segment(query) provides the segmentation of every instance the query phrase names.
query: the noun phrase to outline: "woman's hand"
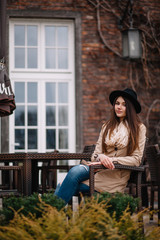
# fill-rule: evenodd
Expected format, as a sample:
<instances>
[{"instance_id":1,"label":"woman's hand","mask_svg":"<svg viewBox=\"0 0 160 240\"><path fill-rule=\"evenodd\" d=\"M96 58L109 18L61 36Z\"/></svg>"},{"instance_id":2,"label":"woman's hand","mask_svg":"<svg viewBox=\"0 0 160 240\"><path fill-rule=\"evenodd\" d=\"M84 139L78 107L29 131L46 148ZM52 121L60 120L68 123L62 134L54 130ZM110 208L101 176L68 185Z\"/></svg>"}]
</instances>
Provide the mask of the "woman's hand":
<instances>
[{"instance_id":1,"label":"woman's hand","mask_svg":"<svg viewBox=\"0 0 160 240\"><path fill-rule=\"evenodd\" d=\"M89 162L88 165L102 165L102 163L100 162Z\"/></svg>"},{"instance_id":2,"label":"woman's hand","mask_svg":"<svg viewBox=\"0 0 160 240\"><path fill-rule=\"evenodd\" d=\"M104 154L99 154L98 157L102 165L103 164L106 168L110 169L114 169L115 167L110 158Z\"/></svg>"}]
</instances>

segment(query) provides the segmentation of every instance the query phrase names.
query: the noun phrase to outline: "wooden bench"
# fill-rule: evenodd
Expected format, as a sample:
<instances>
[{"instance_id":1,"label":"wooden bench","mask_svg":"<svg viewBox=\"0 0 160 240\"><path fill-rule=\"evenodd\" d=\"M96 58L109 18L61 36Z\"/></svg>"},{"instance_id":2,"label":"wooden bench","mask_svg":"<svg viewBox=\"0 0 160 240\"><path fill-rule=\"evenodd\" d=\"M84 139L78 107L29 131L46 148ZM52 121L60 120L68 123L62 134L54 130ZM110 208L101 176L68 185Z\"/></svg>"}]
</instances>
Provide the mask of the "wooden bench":
<instances>
[{"instance_id":1,"label":"wooden bench","mask_svg":"<svg viewBox=\"0 0 160 240\"><path fill-rule=\"evenodd\" d=\"M11 195L19 196L23 194L23 166L14 165L0 165L1 176L2 176L0 187L0 198L7 197ZM6 164L6 160L5 163Z\"/></svg>"}]
</instances>

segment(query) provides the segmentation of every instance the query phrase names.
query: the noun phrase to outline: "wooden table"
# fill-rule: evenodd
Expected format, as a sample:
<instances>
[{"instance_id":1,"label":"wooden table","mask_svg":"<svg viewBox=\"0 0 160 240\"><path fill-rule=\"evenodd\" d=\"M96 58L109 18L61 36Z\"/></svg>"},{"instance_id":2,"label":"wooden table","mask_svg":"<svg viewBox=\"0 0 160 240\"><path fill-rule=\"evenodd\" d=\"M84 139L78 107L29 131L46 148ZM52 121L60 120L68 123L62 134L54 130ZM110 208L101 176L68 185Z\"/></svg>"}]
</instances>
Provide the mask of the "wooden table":
<instances>
[{"instance_id":1,"label":"wooden table","mask_svg":"<svg viewBox=\"0 0 160 240\"><path fill-rule=\"evenodd\" d=\"M7 163L7 164L12 162L17 164L22 163L23 165L23 194L26 195L30 195L36 190L38 178L37 175L37 170L38 162L46 162L50 160L56 161L59 160L67 160L78 159L76 160L85 159L90 159L91 155L92 154L84 153L56 153L52 152L54 153L4 153L0 154L0 162ZM63 168L63 169L67 166L57 166L58 169Z\"/></svg>"}]
</instances>

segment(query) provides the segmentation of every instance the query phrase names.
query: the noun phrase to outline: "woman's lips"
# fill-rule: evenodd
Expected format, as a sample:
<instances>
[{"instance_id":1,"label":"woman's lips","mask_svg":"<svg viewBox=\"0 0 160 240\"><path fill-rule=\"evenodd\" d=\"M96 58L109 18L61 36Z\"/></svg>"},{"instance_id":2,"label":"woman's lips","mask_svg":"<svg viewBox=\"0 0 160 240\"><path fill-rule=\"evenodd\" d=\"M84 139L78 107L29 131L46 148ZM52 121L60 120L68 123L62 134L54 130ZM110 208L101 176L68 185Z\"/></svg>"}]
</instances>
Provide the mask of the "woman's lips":
<instances>
[{"instance_id":1,"label":"woman's lips","mask_svg":"<svg viewBox=\"0 0 160 240\"><path fill-rule=\"evenodd\" d=\"M123 112L121 111L116 111L116 113L120 114L121 113Z\"/></svg>"}]
</instances>

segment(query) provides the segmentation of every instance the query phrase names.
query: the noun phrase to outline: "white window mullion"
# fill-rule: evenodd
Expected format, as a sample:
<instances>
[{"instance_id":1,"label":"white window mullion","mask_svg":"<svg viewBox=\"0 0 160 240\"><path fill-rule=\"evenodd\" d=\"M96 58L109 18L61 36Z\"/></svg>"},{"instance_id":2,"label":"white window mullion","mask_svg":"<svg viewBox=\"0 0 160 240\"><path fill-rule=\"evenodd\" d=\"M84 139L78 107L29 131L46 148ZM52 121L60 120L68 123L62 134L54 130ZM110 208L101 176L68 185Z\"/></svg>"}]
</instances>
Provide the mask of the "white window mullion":
<instances>
[{"instance_id":1,"label":"white window mullion","mask_svg":"<svg viewBox=\"0 0 160 240\"><path fill-rule=\"evenodd\" d=\"M43 65L44 67L44 53L43 49L44 43L44 36L43 27L40 27L40 24L38 24L38 69L44 70Z\"/></svg>"},{"instance_id":2,"label":"white window mullion","mask_svg":"<svg viewBox=\"0 0 160 240\"><path fill-rule=\"evenodd\" d=\"M28 141L28 116L27 111L28 111L27 96L27 90L28 92L27 87L27 82L25 82L25 151L27 151Z\"/></svg>"},{"instance_id":3,"label":"white window mullion","mask_svg":"<svg viewBox=\"0 0 160 240\"><path fill-rule=\"evenodd\" d=\"M41 152L45 152L46 150L46 129L46 124L45 126L46 121L45 106L45 82L43 81L39 81L38 84L38 134L38 149L41 149ZM42 90L43 88L43 92Z\"/></svg>"},{"instance_id":4,"label":"white window mullion","mask_svg":"<svg viewBox=\"0 0 160 240\"><path fill-rule=\"evenodd\" d=\"M59 136L58 121L58 103L57 105L58 101L58 83L56 83L55 88L56 88L55 91L56 95L55 100L55 110L56 114L55 125L55 129L56 141L56 145L55 143L56 146L57 151L59 148L59 144L58 140Z\"/></svg>"},{"instance_id":5,"label":"white window mullion","mask_svg":"<svg viewBox=\"0 0 160 240\"><path fill-rule=\"evenodd\" d=\"M24 44L25 52L25 67L27 70L27 54L28 56L27 51L27 26L25 26L25 46Z\"/></svg>"}]
</instances>

